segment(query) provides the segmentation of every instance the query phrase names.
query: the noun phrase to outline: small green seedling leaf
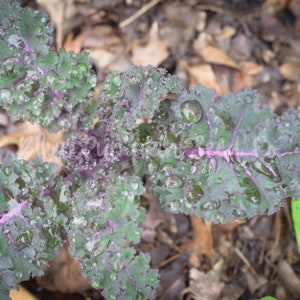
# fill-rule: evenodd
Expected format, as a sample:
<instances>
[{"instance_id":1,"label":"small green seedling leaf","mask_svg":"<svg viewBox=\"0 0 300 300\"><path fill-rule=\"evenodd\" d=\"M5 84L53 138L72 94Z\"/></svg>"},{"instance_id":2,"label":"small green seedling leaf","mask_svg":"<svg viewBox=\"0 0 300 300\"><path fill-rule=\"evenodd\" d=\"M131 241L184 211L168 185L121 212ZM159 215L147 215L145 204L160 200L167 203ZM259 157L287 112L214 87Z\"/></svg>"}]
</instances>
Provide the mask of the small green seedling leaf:
<instances>
[{"instance_id":1,"label":"small green seedling leaf","mask_svg":"<svg viewBox=\"0 0 300 300\"><path fill-rule=\"evenodd\" d=\"M299 254L300 252L300 199L296 200L298 201L292 201L291 205L291 209L293 222L295 233L298 250Z\"/></svg>"}]
</instances>

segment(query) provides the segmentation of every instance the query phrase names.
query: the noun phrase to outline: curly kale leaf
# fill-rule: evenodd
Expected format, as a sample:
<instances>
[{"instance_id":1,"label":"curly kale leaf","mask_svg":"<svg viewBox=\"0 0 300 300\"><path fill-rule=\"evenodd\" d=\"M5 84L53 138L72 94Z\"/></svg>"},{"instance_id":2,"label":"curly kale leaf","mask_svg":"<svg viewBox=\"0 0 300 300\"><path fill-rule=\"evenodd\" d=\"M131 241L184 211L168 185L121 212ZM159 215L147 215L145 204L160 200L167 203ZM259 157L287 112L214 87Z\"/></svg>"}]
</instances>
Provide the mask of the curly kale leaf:
<instances>
[{"instance_id":1,"label":"curly kale leaf","mask_svg":"<svg viewBox=\"0 0 300 300\"><path fill-rule=\"evenodd\" d=\"M144 151L140 152L141 156L148 161L147 171L152 175L153 190L159 197L164 208L168 211L196 215L215 222L224 222L231 219L249 218L261 214L272 214L284 205L284 201L286 197L300 198L300 138L298 134L298 129L300 125L299 110L291 109L281 116L277 116L263 103L255 92L249 89L234 95L229 95L216 99L213 91L200 85L178 96L178 101L170 103L164 122L154 119L153 127L160 126L157 131L148 129L149 136L147 141L144 145Z\"/></svg>"},{"instance_id":2,"label":"curly kale leaf","mask_svg":"<svg viewBox=\"0 0 300 300\"><path fill-rule=\"evenodd\" d=\"M51 131L57 131L61 129L77 130L89 128L95 115L97 103L93 101L92 96L96 83L96 76L92 70L90 58L87 53L74 54L73 52L67 52L63 49L58 52L51 51L53 28L50 26L48 16L44 13L21 8L14 1L0 1L0 45L1 49L0 58L1 65L0 74L0 105L8 108L12 119L28 119L32 122L40 124Z\"/></svg>"},{"instance_id":3,"label":"curly kale leaf","mask_svg":"<svg viewBox=\"0 0 300 300\"><path fill-rule=\"evenodd\" d=\"M111 172L106 180L104 189L100 179L88 179L75 191L70 202L73 214L70 224L69 238L71 253L74 258L79 261L85 275L95 288L103 288L103 295L108 299L154 299L156 288L158 284L158 277L157 272L149 267L150 255L136 252L129 244L136 244L140 241L141 229L138 225L145 220L145 212L139 202L139 197L145 190L139 177L128 175L117 175Z\"/></svg>"},{"instance_id":4,"label":"curly kale leaf","mask_svg":"<svg viewBox=\"0 0 300 300\"><path fill-rule=\"evenodd\" d=\"M149 123L153 116L158 110L160 101L166 97L171 93L179 93L183 88L183 84L179 77L168 75L166 70L162 69L158 69L151 66L143 67L132 66L126 73L114 72L108 76L102 86L102 90L100 94L100 105L98 113L101 120L109 120L110 125L116 138L124 143L131 152L131 143L134 142L134 138L130 133L142 123Z\"/></svg>"},{"instance_id":5,"label":"curly kale leaf","mask_svg":"<svg viewBox=\"0 0 300 300\"><path fill-rule=\"evenodd\" d=\"M57 166L43 162L39 159L29 162L21 160L17 160L15 156L8 156L0 167L0 289L2 293L2 299L9 299L9 290L14 287L19 282L27 280L32 276L38 276L43 274L48 265L49 260L53 259L57 254L58 248L62 246L63 241L61 236L68 226L66 225L67 219L60 213L62 207L59 200L64 198L65 191L61 189L60 179L53 176L57 171ZM57 198L57 202L53 203L53 198Z\"/></svg>"},{"instance_id":6,"label":"curly kale leaf","mask_svg":"<svg viewBox=\"0 0 300 300\"><path fill-rule=\"evenodd\" d=\"M162 72L157 78L151 74L151 68L136 67L122 75L117 73L107 79L104 90L102 115L109 114L118 120L118 124L114 123L115 135L130 148L136 174L150 174L153 192L159 197L164 208L168 211L196 215L215 222L224 222L231 219L249 218L261 214L272 214L283 206L286 197L300 198L300 137L296 130L300 127L299 110L290 109L281 116L275 115L253 90L247 89L235 95L227 95L217 99L215 91L200 85L183 92L181 84L167 76ZM155 95L149 99L142 94L149 79ZM176 99L158 98L173 90L177 93ZM141 76L134 76L135 84L132 84L132 72ZM143 122L136 122L140 118L148 119Z\"/></svg>"}]
</instances>

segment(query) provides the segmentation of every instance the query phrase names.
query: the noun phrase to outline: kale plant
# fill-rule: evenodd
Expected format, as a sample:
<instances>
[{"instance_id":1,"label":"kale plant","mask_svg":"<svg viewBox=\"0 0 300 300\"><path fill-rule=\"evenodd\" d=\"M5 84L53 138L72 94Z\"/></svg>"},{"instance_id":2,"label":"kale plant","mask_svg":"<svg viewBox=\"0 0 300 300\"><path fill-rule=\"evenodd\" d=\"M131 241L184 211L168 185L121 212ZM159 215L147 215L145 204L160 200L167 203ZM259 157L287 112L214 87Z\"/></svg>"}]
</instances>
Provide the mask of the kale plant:
<instances>
[{"instance_id":1,"label":"kale plant","mask_svg":"<svg viewBox=\"0 0 300 300\"><path fill-rule=\"evenodd\" d=\"M92 97L96 82L88 53L76 54L62 50L58 52L51 50L53 30L45 13L21 8L14 0L0 0L0 105L6 108L12 118L17 120L28 119L54 132L62 129L66 131L66 141L56 152L64 164L61 173L55 165L43 162L41 158L29 162L20 160L15 156L7 156L0 168L0 299L9 299L9 290L30 277L43 274L49 260L54 257L67 238L72 256L80 263L84 274L95 288L100 288L106 299L154 299L158 280L158 272L150 268L150 255L135 250L134 245L139 243L146 212L140 205L140 197L144 192L143 175L149 176L153 193L159 198L164 209L169 212L196 215L212 222L222 223L232 219L245 219L256 215L271 214L280 209L288 197L300 198L300 124L299 109L290 109L280 116L274 114L252 89L247 89L235 95L217 97L216 92L201 85L186 90L178 77L167 74L166 70L150 67L133 67L124 73L114 72L106 78L97 102Z\"/></svg>"}]
</instances>

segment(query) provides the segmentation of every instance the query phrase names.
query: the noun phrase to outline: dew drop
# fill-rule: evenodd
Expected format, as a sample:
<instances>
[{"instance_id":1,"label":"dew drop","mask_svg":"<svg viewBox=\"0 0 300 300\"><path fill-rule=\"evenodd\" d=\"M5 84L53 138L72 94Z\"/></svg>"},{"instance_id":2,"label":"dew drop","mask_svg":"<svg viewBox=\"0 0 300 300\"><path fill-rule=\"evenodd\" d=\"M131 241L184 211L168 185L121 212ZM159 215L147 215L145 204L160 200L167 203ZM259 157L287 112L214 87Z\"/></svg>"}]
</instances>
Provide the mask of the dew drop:
<instances>
[{"instance_id":1,"label":"dew drop","mask_svg":"<svg viewBox=\"0 0 300 300\"><path fill-rule=\"evenodd\" d=\"M211 210L216 209L220 207L220 201L208 201L204 203L201 206L202 209L205 210Z\"/></svg>"},{"instance_id":2,"label":"dew drop","mask_svg":"<svg viewBox=\"0 0 300 300\"><path fill-rule=\"evenodd\" d=\"M20 234L16 240L16 244L18 249L20 250L31 245L33 237L33 231L29 229L28 229L26 230L25 230Z\"/></svg>"},{"instance_id":3,"label":"dew drop","mask_svg":"<svg viewBox=\"0 0 300 300\"><path fill-rule=\"evenodd\" d=\"M123 135L123 137L122 138L124 143L128 143L129 140L129 136L127 135Z\"/></svg>"},{"instance_id":4,"label":"dew drop","mask_svg":"<svg viewBox=\"0 0 300 300\"><path fill-rule=\"evenodd\" d=\"M295 167L294 165L289 165L291 164L287 165L287 169L290 171L292 171L296 168Z\"/></svg>"},{"instance_id":5,"label":"dew drop","mask_svg":"<svg viewBox=\"0 0 300 300\"><path fill-rule=\"evenodd\" d=\"M36 34L39 34L43 32L43 27L42 26L38 26L35 30Z\"/></svg>"},{"instance_id":6,"label":"dew drop","mask_svg":"<svg viewBox=\"0 0 300 300\"><path fill-rule=\"evenodd\" d=\"M88 241L85 245L86 250L90 252L92 252L94 248L95 244L95 241Z\"/></svg>"},{"instance_id":7,"label":"dew drop","mask_svg":"<svg viewBox=\"0 0 300 300\"><path fill-rule=\"evenodd\" d=\"M202 116L202 110L201 106L198 101L194 100L184 101L180 106L180 111L182 116L185 121L191 123L195 123L201 120Z\"/></svg>"},{"instance_id":8,"label":"dew drop","mask_svg":"<svg viewBox=\"0 0 300 300\"><path fill-rule=\"evenodd\" d=\"M234 211L233 209L233 215L237 218L245 218L246 216L246 212L243 210L239 210L235 209Z\"/></svg>"},{"instance_id":9,"label":"dew drop","mask_svg":"<svg viewBox=\"0 0 300 300\"><path fill-rule=\"evenodd\" d=\"M96 280L98 279L92 281L92 286L97 289L98 288L102 287L101 286L101 284L100 280Z\"/></svg>"},{"instance_id":10,"label":"dew drop","mask_svg":"<svg viewBox=\"0 0 300 300\"><path fill-rule=\"evenodd\" d=\"M254 204L258 204L260 201L260 196L258 197L255 195L249 197L249 201L253 203Z\"/></svg>"},{"instance_id":11,"label":"dew drop","mask_svg":"<svg viewBox=\"0 0 300 300\"><path fill-rule=\"evenodd\" d=\"M225 180L225 178L219 177L218 177L216 181L217 181L218 184L220 184L224 182Z\"/></svg>"},{"instance_id":12,"label":"dew drop","mask_svg":"<svg viewBox=\"0 0 300 300\"><path fill-rule=\"evenodd\" d=\"M112 272L110 276L110 279L114 281L115 279L116 281L116 273Z\"/></svg>"},{"instance_id":13,"label":"dew drop","mask_svg":"<svg viewBox=\"0 0 300 300\"><path fill-rule=\"evenodd\" d=\"M181 128L179 123L176 121L171 121L168 126L168 131L171 133L176 136L179 134Z\"/></svg>"},{"instance_id":14,"label":"dew drop","mask_svg":"<svg viewBox=\"0 0 300 300\"><path fill-rule=\"evenodd\" d=\"M188 190L186 192L186 198L188 202L193 203L194 203L201 199L204 194L204 193L200 186L196 184L194 182L190 184Z\"/></svg>"},{"instance_id":15,"label":"dew drop","mask_svg":"<svg viewBox=\"0 0 300 300\"><path fill-rule=\"evenodd\" d=\"M5 174L5 175L9 176L12 172L10 167L5 167L4 166L3 171Z\"/></svg>"},{"instance_id":16,"label":"dew drop","mask_svg":"<svg viewBox=\"0 0 300 300\"><path fill-rule=\"evenodd\" d=\"M179 177L173 174L170 175L165 178L163 183L166 188L170 188L170 189L174 188L178 188L182 187L183 183L182 179Z\"/></svg>"},{"instance_id":17,"label":"dew drop","mask_svg":"<svg viewBox=\"0 0 300 300\"><path fill-rule=\"evenodd\" d=\"M216 221L220 223L223 223L225 220L225 215L223 214L224 213L218 212L216 216Z\"/></svg>"},{"instance_id":18,"label":"dew drop","mask_svg":"<svg viewBox=\"0 0 300 300\"><path fill-rule=\"evenodd\" d=\"M186 203L185 206L187 209L191 209L192 208L192 204L190 203Z\"/></svg>"},{"instance_id":19,"label":"dew drop","mask_svg":"<svg viewBox=\"0 0 300 300\"><path fill-rule=\"evenodd\" d=\"M162 169L167 170L175 167L175 164L172 162L165 162L164 164L163 162Z\"/></svg>"},{"instance_id":20,"label":"dew drop","mask_svg":"<svg viewBox=\"0 0 300 300\"><path fill-rule=\"evenodd\" d=\"M139 188L139 184L137 183L133 183L132 182L131 187L133 190L137 190Z\"/></svg>"},{"instance_id":21,"label":"dew drop","mask_svg":"<svg viewBox=\"0 0 300 300\"><path fill-rule=\"evenodd\" d=\"M77 66L77 69L79 72L84 74L85 73L88 71L88 67L83 63L79 63Z\"/></svg>"},{"instance_id":22,"label":"dew drop","mask_svg":"<svg viewBox=\"0 0 300 300\"><path fill-rule=\"evenodd\" d=\"M177 213L178 211L178 204L173 202L169 204L169 211L172 213Z\"/></svg>"},{"instance_id":23,"label":"dew drop","mask_svg":"<svg viewBox=\"0 0 300 300\"><path fill-rule=\"evenodd\" d=\"M3 100L9 102L10 102L10 98L12 94L10 90L6 88L2 88L4 89L1 89L0 94L1 100Z\"/></svg>"},{"instance_id":24,"label":"dew drop","mask_svg":"<svg viewBox=\"0 0 300 300\"><path fill-rule=\"evenodd\" d=\"M20 280L21 279L23 275L22 272L18 271L15 273L16 278Z\"/></svg>"},{"instance_id":25,"label":"dew drop","mask_svg":"<svg viewBox=\"0 0 300 300\"><path fill-rule=\"evenodd\" d=\"M245 102L248 104L250 104L253 100L251 96L252 95L246 95L244 98Z\"/></svg>"},{"instance_id":26,"label":"dew drop","mask_svg":"<svg viewBox=\"0 0 300 300\"><path fill-rule=\"evenodd\" d=\"M260 192L259 191L255 183L249 178L244 178L241 183L240 185L245 188L245 190L244 192L247 198L250 202L254 204L258 204L260 202L261 198Z\"/></svg>"},{"instance_id":27,"label":"dew drop","mask_svg":"<svg viewBox=\"0 0 300 300\"><path fill-rule=\"evenodd\" d=\"M197 170L197 168L194 164L191 168L191 174L195 174Z\"/></svg>"},{"instance_id":28,"label":"dew drop","mask_svg":"<svg viewBox=\"0 0 300 300\"><path fill-rule=\"evenodd\" d=\"M280 179L277 168L275 165L276 164L264 164L258 160L256 161L251 163L253 169L257 172L268 177L268 178L274 182L280 182Z\"/></svg>"}]
</instances>

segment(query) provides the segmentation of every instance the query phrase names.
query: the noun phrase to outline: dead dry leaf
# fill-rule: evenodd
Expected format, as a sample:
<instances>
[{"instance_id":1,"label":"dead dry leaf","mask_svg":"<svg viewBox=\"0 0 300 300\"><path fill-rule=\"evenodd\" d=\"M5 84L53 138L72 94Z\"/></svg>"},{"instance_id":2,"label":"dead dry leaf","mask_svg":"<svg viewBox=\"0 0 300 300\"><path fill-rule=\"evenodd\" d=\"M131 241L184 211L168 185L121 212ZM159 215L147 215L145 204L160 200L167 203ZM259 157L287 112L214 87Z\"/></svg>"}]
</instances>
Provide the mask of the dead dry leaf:
<instances>
[{"instance_id":1,"label":"dead dry leaf","mask_svg":"<svg viewBox=\"0 0 300 300\"><path fill-rule=\"evenodd\" d=\"M240 91L246 87L252 87L253 85L252 81L252 76L242 71L236 69L232 69L231 76L232 87L231 92L236 93Z\"/></svg>"},{"instance_id":2,"label":"dead dry leaf","mask_svg":"<svg viewBox=\"0 0 300 300\"><path fill-rule=\"evenodd\" d=\"M192 215L190 218L193 230L193 238L192 253L190 257L191 262L194 267L199 267L200 262L198 260L199 255L206 255L210 260L211 263L213 259L213 241L211 229L211 224L210 222L206 222L201 218Z\"/></svg>"},{"instance_id":3,"label":"dead dry leaf","mask_svg":"<svg viewBox=\"0 0 300 300\"><path fill-rule=\"evenodd\" d=\"M101 25L89 30L83 32L83 43L82 47L90 54L95 64L99 70L107 69L107 71L122 70L128 68L128 65L126 57L125 45L123 43L116 30L110 26L105 25Z\"/></svg>"},{"instance_id":4,"label":"dead dry leaf","mask_svg":"<svg viewBox=\"0 0 300 300\"><path fill-rule=\"evenodd\" d=\"M232 37L236 34L236 28L231 26L224 26L226 27L222 28L220 33L214 35L214 38L218 41L226 40Z\"/></svg>"},{"instance_id":5,"label":"dead dry leaf","mask_svg":"<svg viewBox=\"0 0 300 300\"><path fill-rule=\"evenodd\" d=\"M257 64L257 63L250 61L243 61L238 63L242 71L247 74L252 76L253 75L259 74L262 70L262 66Z\"/></svg>"},{"instance_id":6,"label":"dead dry leaf","mask_svg":"<svg viewBox=\"0 0 300 300\"><path fill-rule=\"evenodd\" d=\"M123 45L123 41L122 40L118 34L117 30L111 26L105 25L100 25L90 29L89 29L83 32L84 39L83 46L85 48L99 48L109 50L107 49L119 50L114 47ZM122 46L122 50L123 48L125 46Z\"/></svg>"},{"instance_id":7,"label":"dead dry leaf","mask_svg":"<svg viewBox=\"0 0 300 300\"><path fill-rule=\"evenodd\" d=\"M195 49L203 61L209 63L218 64L234 68L239 69L239 67L235 61L228 56L225 52L220 49L213 46L207 46L202 49L197 51L197 49Z\"/></svg>"},{"instance_id":8,"label":"dead dry leaf","mask_svg":"<svg viewBox=\"0 0 300 300\"><path fill-rule=\"evenodd\" d=\"M132 46L132 56L131 60L133 64L138 65L152 65L156 67L160 65L164 61L168 58L169 54L168 48L169 44L169 40L165 39L166 40L160 40L159 34L158 23L154 22L150 30L149 34L149 38L148 42L146 46L141 45L140 42L134 42Z\"/></svg>"},{"instance_id":9,"label":"dead dry leaf","mask_svg":"<svg viewBox=\"0 0 300 300\"><path fill-rule=\"evenodd\" d=\"M287 79L293 81L298 82L300 78L300 64L292 63L293 62L288 62L283 64L279 67L279 69L280 73Z\"/></svg>"},{"instance_id":10,"label":"dead dry leaf","mask_svg":"<svg viewBox=\"0 0 300 300\"><path fill-rule=\"evenodd\" d=\"M80 34L74 38L74 34L72 33L70 33L66 38L65 42L64 43L63 48L66 49L67 52L72 51L73 51L76 53L80 53L80 52L82 49L84 40L84 36L81 34Z\"/></svg>"},{"instance_id":11,"label":"dead dry leaf","mask_svg":"<svg viewBox=\"0 0 300 300\"><path fill-rule=\"evenodd\" d=\"M265 8L268 13L275 13L284 10L287 6L289 2L289 0L266 0L263 6L264 6L264 10Z\"/></svg>"},{"instance_id":12,"label":"dead dry leaf","mask_svg":"<svg viewBox=\"0 0 300 300\"><path fill-rule=\"evenodd\" d=\"M220 86L217 81L217 79L214 72L212 68L209 64L202 64L194 66L190 66L184 61L180 61L179 63L180 67L186 71L188 75L190 83L189 85L191 86L195 86L199 84L200 83L209 88L212 88L216 90L219 95L223 94L222 93L222 90Z\"/></svg>"},{"instance_id":13,"label":"dead dry leaf","mask_svg":"<svg viewBox=\"0 0 300 300\"><path fill-rule=\"evenodd\" d=\"M11 290L10 292L10 296L12 300L38 300L38 299L22 286L20 284L19 289L20 290Z\"/></svg>"},{"instance_id":14,"label":"dead dry leaf","mask_svg":"<svg viewBox=\"0 0 300 300\"><path fill-rule=\"evenodd\" d=\"M53 291L57 291L65 293L78 293L82 292L91 288L91 286L88 281L88 280L83 277L79 264L70 256L67 246L60 249L59 254L56 258L49 263L49 266L44 275L40 277L37 277L38 284L48 290Z\"/></svg>"},{"instance_id":15,"label":"dead dry leaf","mask_svg":"<svg viewBox=\"0 0 300 300\"><path fill-rule=\"evenodd\" d=\"M90 55L98 68L102 69L107 67L115 61L116 57L116 55L106 50L98 48L99 49L86 49L86 50Z\"/></svg>"},{"instance_id":16,"label":"dead dry leaf","mask_svg":"<svg viewBox=\"0 0 300 300\"><path fill-rule=\"evenodd\" d=\"M181 294L181 298L182 300L184 295L189 294L192 298L190 299L199 300L215 300L219 299L219 297L223 289L225 284L222 282L220 282L219 274L213 270L212 270L207 273L205 273L194 268L190 269L190 286L184 290Z\"/></svg>"},{"instance_id":17,"label":"dead dry leaf","mask_svg":"<svg viewBox=\"0 0 300 300\"><path fill-rule=\"evenodd\" d=\"M63 143L63 131L55 133L51 133L37 124L32 124L28 122L24 122L15 131L1 137L0 138L0 147L11 145L16 145L18 149L17 153L19 158L22 159L28 160L36 158L38 156L42 156L44 161L61 165L60 159L56 155L55 157L55 152L59 144Z\"/></svg>"}]
</instances>

